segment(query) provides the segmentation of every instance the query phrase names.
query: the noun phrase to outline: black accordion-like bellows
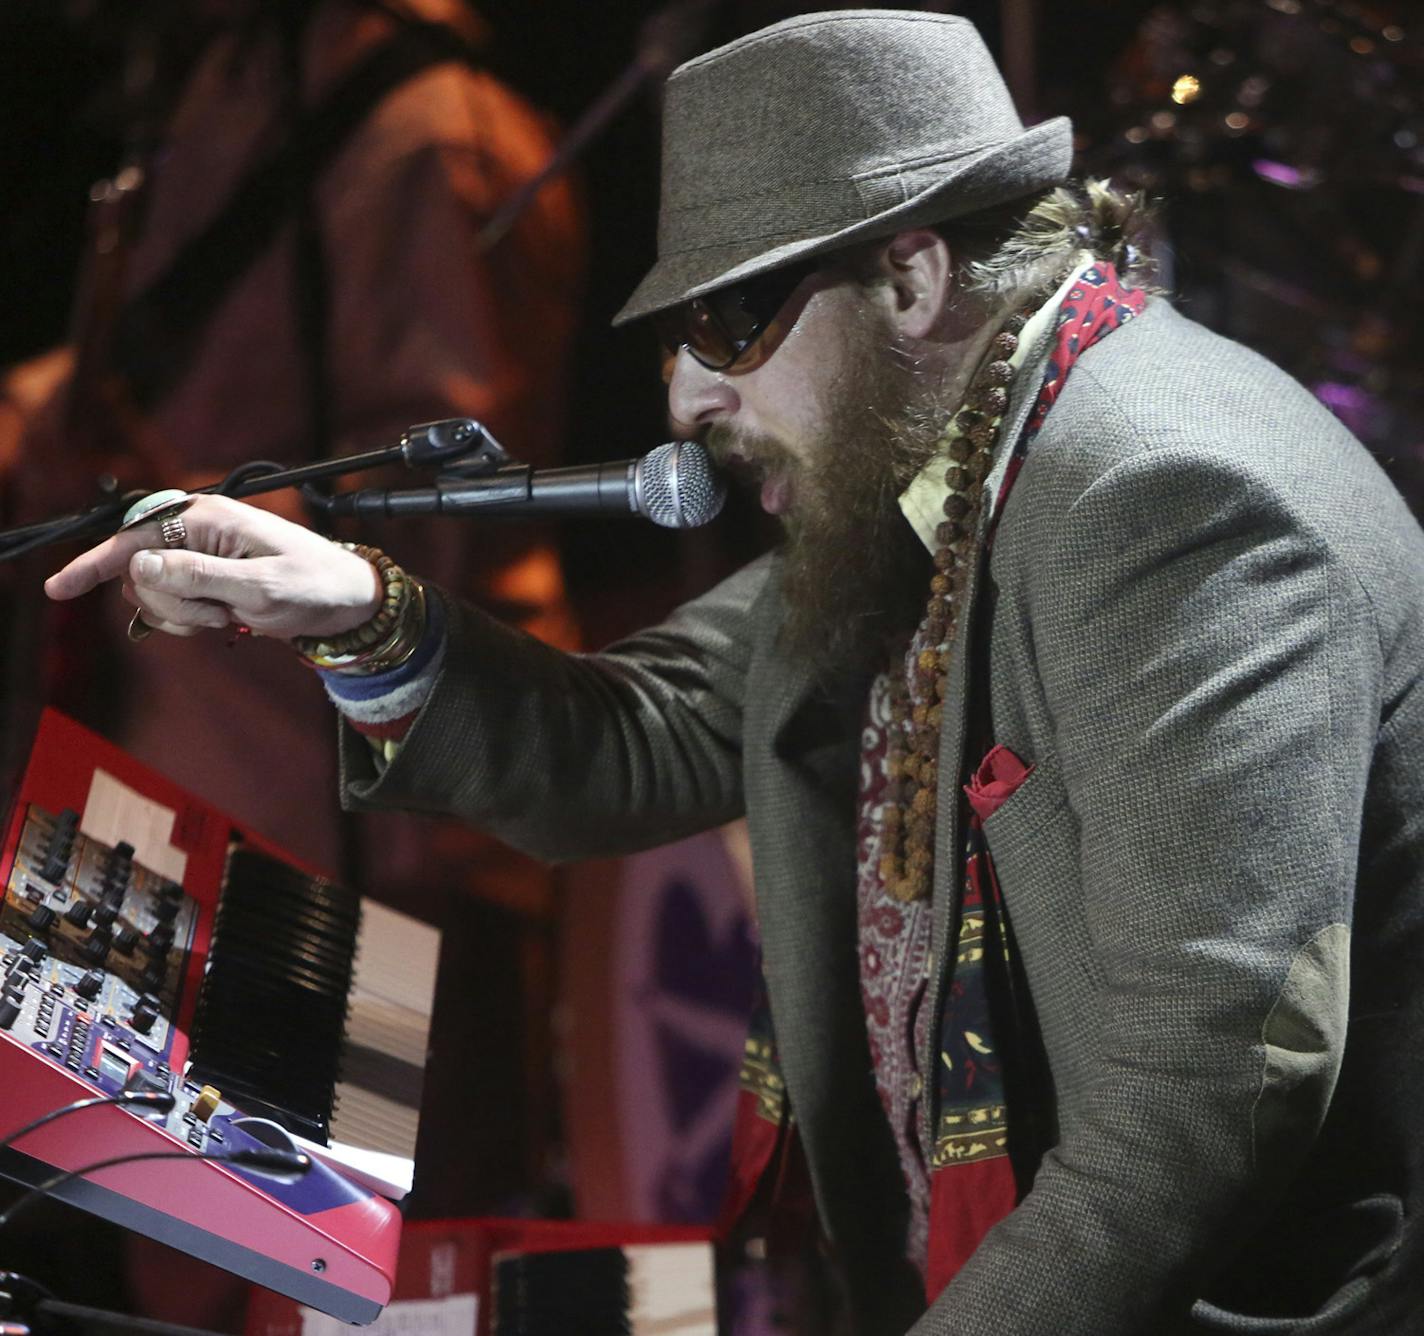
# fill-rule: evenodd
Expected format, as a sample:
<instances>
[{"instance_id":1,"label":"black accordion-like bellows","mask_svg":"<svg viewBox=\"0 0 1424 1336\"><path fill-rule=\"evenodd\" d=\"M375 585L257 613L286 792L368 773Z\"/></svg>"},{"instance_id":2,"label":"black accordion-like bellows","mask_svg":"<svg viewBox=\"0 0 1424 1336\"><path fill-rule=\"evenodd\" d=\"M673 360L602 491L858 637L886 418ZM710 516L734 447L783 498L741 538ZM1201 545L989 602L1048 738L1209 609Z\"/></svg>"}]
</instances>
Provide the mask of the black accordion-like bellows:
<instances>
[{"instance_id":1,"label":"black accordion-like bellows","mask_svg":"<svg viewBox=\"0 0 1424 1336\"><path fill-rule=\"evenodd\" d=\"M265 1113L290 1130L320 1144L327 1144L335 1097L360 918L360 901L355 893L239 844L231 849L193 1028L189 1079L214 1086L251 1113Z\"/></svg>"},{"instance_id":2,"label":"black accordion-like bellows","mask_svg":"<svg viewBox=\"0 0 1424 1336\"><path fill-rule=\"evenodd\" d=\"M631 1336L629 1262L623 1250L617 1247L558 1252L524 1253L497 1259L493 1268L494 1336Z\"/></svg>"}]
</instances>

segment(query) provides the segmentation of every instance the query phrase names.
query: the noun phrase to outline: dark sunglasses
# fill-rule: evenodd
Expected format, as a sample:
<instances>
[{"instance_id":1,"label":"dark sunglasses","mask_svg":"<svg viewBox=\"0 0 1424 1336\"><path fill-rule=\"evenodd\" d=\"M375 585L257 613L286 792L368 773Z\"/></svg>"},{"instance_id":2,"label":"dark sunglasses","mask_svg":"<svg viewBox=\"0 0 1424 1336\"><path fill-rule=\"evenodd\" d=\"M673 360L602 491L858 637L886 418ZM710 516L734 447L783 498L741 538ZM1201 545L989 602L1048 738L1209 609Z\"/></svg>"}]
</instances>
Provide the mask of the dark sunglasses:
<instances>
[{"instance_id":1,"label":"dark sunglasses","mask_svg":"<svg viewBox=\"0 0 1424 1336\"><path fill-rule=\"evenodd\" d=\"M651 316L660 341L672 356L685 346L701 365L716 371L728 369L762 335L803 279L819 267L816 260L778 269L727 286Z\"/></svg>"}]
</instances>

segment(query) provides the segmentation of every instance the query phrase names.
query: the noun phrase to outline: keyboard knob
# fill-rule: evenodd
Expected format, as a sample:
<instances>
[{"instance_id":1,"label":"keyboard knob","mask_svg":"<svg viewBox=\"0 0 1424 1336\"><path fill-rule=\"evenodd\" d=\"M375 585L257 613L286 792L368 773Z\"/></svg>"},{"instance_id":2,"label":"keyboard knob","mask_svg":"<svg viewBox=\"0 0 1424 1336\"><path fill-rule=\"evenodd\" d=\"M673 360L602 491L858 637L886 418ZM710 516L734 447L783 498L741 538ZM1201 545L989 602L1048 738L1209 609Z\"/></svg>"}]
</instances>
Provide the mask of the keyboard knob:
<instances>
[{"instance_id":1,"label":"keyboard knob","mask_svg":"<svg viewBox=\"0 0 1424 1336\"><path fill-rule=\"evenodd\" d=\"M45 904L38 904L28 915L26 921L31 928L37 931L47 931L58 918L57 912Z\"/></svg>"},{"instance_id":2,"label":"keyboard knob","mask_svg":"<svg viewBox=\"0 0 1424 1336\"><path fill-rule=\"evenodd\" d=\"M0 999L0 1029L10 1029L20 1014L20 1005L8 995Z\"/></svg>"},{"instance_id":3,"label":"keyboard knob","mask_svg":"<svg viewBox=\"0 0 1424 1336\"><path fill-rule=\"evenodd\" d=\"M92 1000L98 995L103 983L104 976L98 970L88 970L75 985L75 991L82 997Z\"/></svg>"},{"instance_id":4,"label":"keyboard knob","mask_svg":"<svg viewBox=\"0 0 1424 1336\"><path fill-rule=\"evenodd\" d=\"M130 1023L138 1033L147 1034L151 1029L158 1015L158 1009L148 1001L141 999L134 1008Z\"/></svg>"},{"instance_id":5,"label":"keyboard knob","mask_svg":"<svg viewBox=\"0 0 1424 1336\"><path fill-rule=\"evenodd\" d=\"M86 901L74 901L66 911L65 916L70 923L81 929L89 927L92 917L92 906Z\"/></svg>"},{"instance_id":6,"label":"keyboard knob","mask_svg":"<svg viewBox=\"0 0 1424 1336\"><path fill-rule=\"evenodd\" d=\"M205 1085L191 1105L191 1111L199 1121L208 1122L221 1104L221 1092L213 1086Z\"/></svg>"}]
</instances>

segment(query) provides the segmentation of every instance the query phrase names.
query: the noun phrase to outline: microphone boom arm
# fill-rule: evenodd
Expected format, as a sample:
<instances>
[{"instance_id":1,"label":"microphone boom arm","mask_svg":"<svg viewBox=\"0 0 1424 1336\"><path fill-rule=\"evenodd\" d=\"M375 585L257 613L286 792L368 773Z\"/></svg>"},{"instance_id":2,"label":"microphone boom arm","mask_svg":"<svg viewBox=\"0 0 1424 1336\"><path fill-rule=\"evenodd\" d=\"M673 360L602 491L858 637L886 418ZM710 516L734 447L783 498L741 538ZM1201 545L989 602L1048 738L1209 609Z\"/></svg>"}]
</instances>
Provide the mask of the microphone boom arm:
<instances>
[{"instance_id":1,"label":"microphone boom arm","mask_svg":"<svg viewBox=\"0 0 1424 1336\"><path fill-rule=\"evenodd\" d=\"M330 478L397 464L413 469L432 467L446 469L458 465L461 476L476 478L509 463L508 453L483 425L471 418L454 418L410 427L396 445L285 469L256 460L238 467L226 478L194 489L195 494L217 493L238 498L299 486L318 510L327 511L330 498L308 485ZM89 510L0 531L0 562L13 559L39 548L75 538L85 538L117 530L128 507L138 496L130 494L107 501Z\"/></svg>"}]
</instances>

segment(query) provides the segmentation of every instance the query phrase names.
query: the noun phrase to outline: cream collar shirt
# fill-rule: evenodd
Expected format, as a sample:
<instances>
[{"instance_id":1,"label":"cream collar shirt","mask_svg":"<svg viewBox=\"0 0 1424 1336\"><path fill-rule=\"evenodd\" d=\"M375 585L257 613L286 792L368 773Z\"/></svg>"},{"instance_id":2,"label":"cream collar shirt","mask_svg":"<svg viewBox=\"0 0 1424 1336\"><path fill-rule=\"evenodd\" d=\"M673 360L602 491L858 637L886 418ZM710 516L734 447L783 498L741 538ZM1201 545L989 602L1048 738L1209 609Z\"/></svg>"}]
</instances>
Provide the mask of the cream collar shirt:
<instances>
[{"instance_id":1,"label":"cream collar shirt","mask_svg":"<svg viewBox=\"0 0 1424 1336\"><path fill-rule=\"evenodd\" d=\"M1021 374L1025 366L1040 367L1049 350L1060 307L1071 289L1097 260L1089 252L1081 252L1077 265L1054 293L1033 315L1020 333L1017 349L1008 360L1015 373L1013 400L1000 421L1005 426L1023 416L1015 411L1030 388L1036 400L1038 391L1037 376ZM961 436L956 411L941 438L938 450L898 499L900 509L930 554L936 550L935 531L944 517L942 504L949 492L943 478L951 462L948 446ZM1001 434L997 444L995 464L985 483L986 494L997 498L999 483L1014 445Z\"/></svg>"}]
</instances>

